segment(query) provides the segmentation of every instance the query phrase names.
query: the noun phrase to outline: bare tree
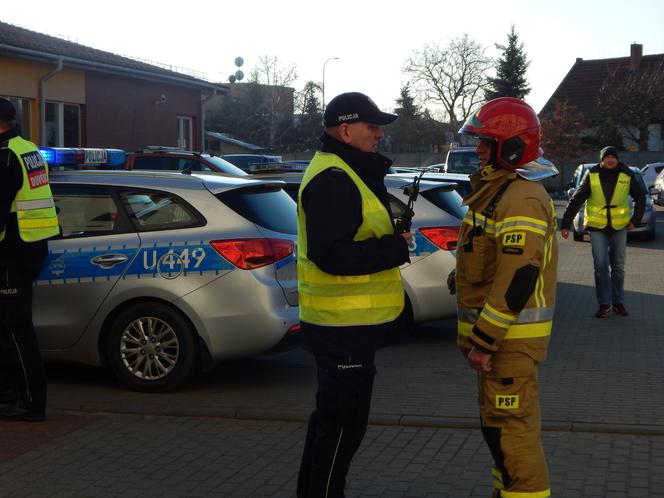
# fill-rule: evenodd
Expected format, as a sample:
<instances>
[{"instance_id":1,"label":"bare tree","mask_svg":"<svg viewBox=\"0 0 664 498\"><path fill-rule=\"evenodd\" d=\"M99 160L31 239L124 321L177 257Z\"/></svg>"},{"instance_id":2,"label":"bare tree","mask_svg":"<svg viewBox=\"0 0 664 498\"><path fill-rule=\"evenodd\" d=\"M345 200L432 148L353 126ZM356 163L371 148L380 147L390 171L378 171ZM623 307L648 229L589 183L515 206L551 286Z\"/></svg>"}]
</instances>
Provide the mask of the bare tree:
<instances>
[{"instance_id":1,"label":"bare tree","mask_svg":"<svg viewBox=\"0 0 664 498\"><path fill-rule=\"evenodd\" d=\"M648 140L648 125L664 122L664 61L642 70L616 71L612 72L604 82L598 94L598 103L601 113L600 127L604 124L609 123L621 129L627 138L638 144L640 150L647 150Z\"/></svg>"},{"instance_id":2,"label":"bare tree","mask_svg":"<svg viewBox=\"0 0 664 498\"><path fill-rule=\"evenodd\" d=\"M487 72L492 63L491 59L485 56L486 49L466 34L453 40L444 48L434 43L426 44L423 49L414 51L413 55L405 62L403 72L411 76L414 90L425 105L431 104L441 106L454 129L458 129L459 126L478 105L484 101L484 92L487 82Z\"/></svg>"},{"instance_id":3,"label":"bare tree","mask_svg":"<svg viewBox=\"0 0 664 498\"><path fill-rule=\"evenodd\" d=\"M545 156L553 161L563 171L566 164L573 160L577 161L580 156L585 152L581 139L581 133L585 126L584 119L574 106L565 101L563 102L556 100L554 104L554 109L552 113L541 116L542 138L542 146ZM565 175L560 175L561 187L563 186Z\"/></svg>"},{"instance_id":4,"label":"bare tree","mask_svg":"<svg viewBox=\"0 0 664 498\"><path fill-rule=\"evenodd\" d=\"M260 56L258 63L250 72L250 83L264 85L265 105L266 103L265 116L268 128L268 142L271 147L277 146L277 138L280 130L282 135L290 126L284 123L288 119L292 120L292 92L286 91L286 87L290 87L297 79L296 65L286 66L281 66L277 56L266 56ZM288 103L286 99L291 99Z\"/></svg>"}]
</instances>

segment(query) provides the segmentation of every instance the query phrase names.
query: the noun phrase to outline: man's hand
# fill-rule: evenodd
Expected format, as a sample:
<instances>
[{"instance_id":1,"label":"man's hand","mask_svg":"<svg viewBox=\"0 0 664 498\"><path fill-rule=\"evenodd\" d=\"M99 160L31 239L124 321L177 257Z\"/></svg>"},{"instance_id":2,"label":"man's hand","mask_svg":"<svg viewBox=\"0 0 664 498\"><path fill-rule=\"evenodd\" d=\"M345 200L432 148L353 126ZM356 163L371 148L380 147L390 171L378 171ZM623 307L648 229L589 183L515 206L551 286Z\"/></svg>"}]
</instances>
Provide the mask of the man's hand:
<instances>
[{"instance_id":1,"label":"man's hand","mask_svg":"<svg viewBox=\"0 0 664 498\"><path fill-rule=\"evenodd\" d=\"M568 239L570 231L569 230L569 229L564 228L562 229L561 230L561 235L563 238L564 239Z\"/></svg>"},{"instance_id":2,"label":"man's hand","mask_svg":"<svg viewBox=\"0 0 664 498\"><path fill-rule=\"evenodd\" d=\"M404 239L409 246L410 246L411 242L413 238L413 234L410 232L402 232L404 233L400 233L400 234Z\"/></svg>"},{"instance_id":3,"label":"man's hand","mask_svg":"<svg viewBox=\"0 0 664 498\"><path fill-rule=\"evenodd\" d=\"M491 363L491 355L483 352L474 347L470 351L467 356L468 361L471 367L472 368L479 371L489 372L492 370Z\"/></svg>"},{"instance_id":4,"label":"man's hand","mask_svg":"<svg viewBox=\"0 0 664 498\"><path fill-rule=\"evenodd\" d=\"M634 229L635 228L635 224L631 222L630 221L626 228L628 232L629 231L630 231Z\"/></svg>"},{"instance_id":5,"label":"man's hand","mask_svg":"<svg viewBox=\"0 0 664 498\"><path fill-rule=\"evenodd\" d=\"M447 285L449 292L452 296L456 294L456 271L452 270L448 276L447 279Z\"/></svg>"}]
</instances>

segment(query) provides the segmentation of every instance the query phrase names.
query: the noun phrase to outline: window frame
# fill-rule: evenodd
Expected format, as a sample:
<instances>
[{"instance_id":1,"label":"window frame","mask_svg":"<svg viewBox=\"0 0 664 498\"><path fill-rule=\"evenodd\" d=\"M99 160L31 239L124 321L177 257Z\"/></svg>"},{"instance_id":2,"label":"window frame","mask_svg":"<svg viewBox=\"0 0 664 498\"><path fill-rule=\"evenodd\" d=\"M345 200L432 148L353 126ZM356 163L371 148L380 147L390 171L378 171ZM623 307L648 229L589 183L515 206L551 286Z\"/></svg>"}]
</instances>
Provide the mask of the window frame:
<instances>
[{"instance_id":1,"label":"window frame","mask_svg":"<svg viewBox=\"0 0 664 498\"><path fill-rule=\"evenodd\" d=\"M119 189L115 187L83 184L57 183L50 183L54 199L55 200L63 194L62 190L78 190L79 194L87 190L91 192L108 192L117 209L117 215L113 229L95 232L83 232L77 235L63 236L62 229L60 225L60 233L51 240L66 240L123 234L130 233L136 233L127 215L124 211L118 193Z\"/></svg>"},{"instance_id":2,"label":"window frame","mask_svg":"<svg viewBox=\"0 0 664 498\"><path fill-rule=\"evenodd\" d=\"M178 195L170 191L157 189L132 187L123 187L119 193L122 208L128 218L129 222L136 232L141 233L187 229L203 227L207 224L206 218L188 202ZM147 227L139 223L127 200L127 195L132 194L141 194L141 193L166 195L176 200L178 205L182 207L191 217L193 221L190 223L176 225L164 223Z\"/></svg>"}]
</instances>

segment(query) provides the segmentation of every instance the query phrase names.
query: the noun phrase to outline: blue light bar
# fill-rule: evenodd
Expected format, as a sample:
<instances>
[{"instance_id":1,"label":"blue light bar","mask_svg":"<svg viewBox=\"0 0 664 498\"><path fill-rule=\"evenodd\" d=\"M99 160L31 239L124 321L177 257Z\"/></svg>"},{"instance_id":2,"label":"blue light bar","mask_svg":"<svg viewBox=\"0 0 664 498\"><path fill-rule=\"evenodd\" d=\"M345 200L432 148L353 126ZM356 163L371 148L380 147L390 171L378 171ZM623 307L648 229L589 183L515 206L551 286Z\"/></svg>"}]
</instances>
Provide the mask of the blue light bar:
<instances>
[{"instance_id":1,"label":"blue light bar","mask_svg":"<svg viewBox=\"0 0 664 498\"><path fill-rule=\"evenodd\" d=\"M126 160L125 150L117 149L85 148L40 147L39 149L42 155L48 164L52 166L73 166L77 165L86 166L99 165L116 166L123 165Z\"/></svg>"}]
</instances>

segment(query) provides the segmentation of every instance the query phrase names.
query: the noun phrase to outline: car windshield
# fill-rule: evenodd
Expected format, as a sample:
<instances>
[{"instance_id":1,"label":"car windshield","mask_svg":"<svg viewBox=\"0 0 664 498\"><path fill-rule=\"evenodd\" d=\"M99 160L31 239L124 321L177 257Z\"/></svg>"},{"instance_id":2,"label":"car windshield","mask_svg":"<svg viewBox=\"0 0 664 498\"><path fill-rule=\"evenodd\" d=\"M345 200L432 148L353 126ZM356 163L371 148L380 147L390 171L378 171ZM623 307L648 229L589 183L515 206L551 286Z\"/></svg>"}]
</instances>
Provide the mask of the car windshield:
<instances>
[{"instance_id":1,"label":"car windshield","mask_svg":"<svg viewBox=\"0 0 664 498\"><path fill-rule=\"evenodd\" d=\"M217 194L216 197L234 211L245 218L262 227L275 231L290 234L297 234L297 218L296 205L292 198L279 186L267 185L261 185L235 189Z\"/></svg>"},{"instance_id":2,"label":"car windshield","mask_svg":"<svg viewBox=\"0 0 664 498\"><path fill-rule=\"evenodd\" d=\"M216 156L206 156L206 158L209 162L213 164L222 172L230 175L239 176L247 176L247 173L233 164L228 161Z\"/></svg>"},{"instance_id":3,"label":"car windshield","mask_svg":"<svg viewBox=\"0 0 664 498\"><path fill-rule=\"evenodd\" d=\"M479 159L475 151L457 151L449 154L447 159L446 172L451 173L471 174L476 172L479 168Z\"/></svg>"}]
</instances>

